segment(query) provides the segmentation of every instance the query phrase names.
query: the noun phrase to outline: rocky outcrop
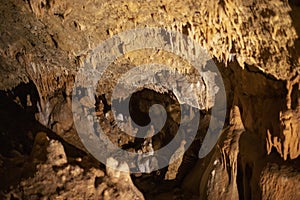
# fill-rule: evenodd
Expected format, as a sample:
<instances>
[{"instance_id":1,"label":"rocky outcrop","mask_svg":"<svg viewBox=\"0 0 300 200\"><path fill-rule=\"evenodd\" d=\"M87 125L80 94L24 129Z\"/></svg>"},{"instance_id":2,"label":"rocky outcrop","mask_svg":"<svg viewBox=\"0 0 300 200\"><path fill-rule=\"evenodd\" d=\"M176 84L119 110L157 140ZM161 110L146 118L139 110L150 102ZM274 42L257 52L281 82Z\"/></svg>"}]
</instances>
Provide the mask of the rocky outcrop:
<instances>
[{"instance_id":1,"label":"rocky outcrop","mask_svg":"<svg viewBox=\"0 0 300 200\"><path fill-rule=\"evenodd\" d=\"M3 199L63 199L67 198L78 199L86 198L87 199L144 199L143 195L137 190L133 184L129 175L122 174L120 177L120 172L116 171L107 170L107 177L102 170L95 168L91 168L86 171L79 165L69 164L63 146L59 141L48 139L45 133L39 133L36 138L31 157L37 165L35 174L30 178L23 180L18 187L12 190L8 193L2 196ZM77 158L78 163L83 162L81 158ZM31 160L27 161L29 165ZM47 159L40 159L44 157Z\"/></svg>"},{"instance_id":2,"label":"rocky outcrop","mask_svg":"<svg viewBox=\"0 0 300 200\"><path fill-rule=\"evenodd\" d=\"M199 186L198 191L199 189L200 199L239 199L239 193L237 185L238 160L239 150L239 142L241 134L245 131L241 118L239 109L236 105L231 109L230 125L224 129L220 139L214 150L210 154L209 159L203 160L199 160L191 173L187 175L183 183L183 187L188 191L198 185Z\"/></svg>"},{"instance_id":3,"label":"rocky outcrop","mask_svg":"<svg viewBox=\"0 0 300 200\"><path fill-rule=\"evenodd\" d=\"M278 153L286 160L290 157L290 159L296 159L300 154L300 150L299 127L299 117L300 113L299 106L299 86L298 81L299 83L298 77L292 81L288 82L287 86L289 90L287 98L287 110L280 113L280 124L281 122L280 131L281 135L272 137L268 130L268 138L266 139L267 143L267 149L269 155L273 147L275 147Z\"/></svg>"}]
</instances>

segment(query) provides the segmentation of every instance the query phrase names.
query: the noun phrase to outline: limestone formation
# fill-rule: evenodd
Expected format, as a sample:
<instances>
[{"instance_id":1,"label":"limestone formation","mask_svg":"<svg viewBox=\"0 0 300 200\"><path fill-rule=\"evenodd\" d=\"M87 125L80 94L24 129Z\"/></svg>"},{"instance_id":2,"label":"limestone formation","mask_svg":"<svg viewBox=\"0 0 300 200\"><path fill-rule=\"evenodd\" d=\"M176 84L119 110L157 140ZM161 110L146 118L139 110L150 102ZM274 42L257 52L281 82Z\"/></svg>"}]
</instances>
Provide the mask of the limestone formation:
<instances>
[{"instance_id":1,"label":"limestone formation","mask_svg":"<svg viewBox=\"0 0 300 200\"><path fill-rule=\"evenodd\" d=\"M262 199L299 199L300 195L299 184L298 185L300 178L298 169L297 169L293 167L288 167L288 166L271 163L267 165L263 171L260 182L260 184L262 191ZM271 182L275 183L276 190L270 188L269 186ZM289 193L285 191L294 191Z\"/></svg>"},{"instance_id":2,"label":"limestone formation","mask_svg":"<svg viewBox=\"0 0 300 200\"><path fill-rule=\"evenodd\" d=\"M0 199L171 199L299 199L300 111L300 39L300 3L296 0L176 0L108 0L65 0L2 0L0 8ZM95 151L108 152L115 147L137 154L137 162L127 162L127 158L112 153L105 166L93 157L93 153L87 149L78 132L85 132L90 141L107 137L113 144L99 146L91 145ZM217 142L203 157L199 157L202 145L206 147L208 130L215 130L217 126L223 126L220 137L215 137ZM152 28L162 28L164 34L154 35L157 40L148 40L137 34L130 34L132 30L152 30ZM167 149L169 155L160 160L155 157L155 151L166 146L177 135L177 149ZM150 135L135 124L148 124L150 116L155 116L154 124L159 124L160 130L152 129ZM102 67L98 62L107 55L100 51L104 44L104 49L117 56L106 59L107 69L102 73L96 70ZM158 103L165 109L166 119L158 112L149 114L149 108ZM200 61L201 74L183 54L186 48L193 61ZM164 48L142 48L129 51L132 46L151 46ZM153 171L162 161L171 164L161 169ZM131 175L120 171L137 170L145 172ZM218 74L224 84L224 91L216 78ZM103 134L93 134L99 126L103 129ZM129 105L128 113L120 112L125 105ZM226 97L226 107L217 104ZM79 122L84 120L90 123L75 127ZM184 39L175 37L175 32L182 34ZM169 71L161 70L160 66L169 66ZM88 76L80 76L87 69ZM166 83L165 88L158 85L162 82ZM111 39L114 43L103 43ZM213 62L217 69L210 67ZM137 138L138 134L146 137Z\"/></svg>"}]
</instances>

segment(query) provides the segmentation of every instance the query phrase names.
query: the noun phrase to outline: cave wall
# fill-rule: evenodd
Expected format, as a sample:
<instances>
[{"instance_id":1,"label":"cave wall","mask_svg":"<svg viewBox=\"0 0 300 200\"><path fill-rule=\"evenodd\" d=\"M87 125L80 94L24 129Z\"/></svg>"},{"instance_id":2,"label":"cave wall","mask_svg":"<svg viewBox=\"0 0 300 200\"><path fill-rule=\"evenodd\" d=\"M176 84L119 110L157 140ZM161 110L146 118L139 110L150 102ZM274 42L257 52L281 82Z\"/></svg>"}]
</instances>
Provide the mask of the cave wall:
<instances>
[{"instance_id":1,"label":"cave wall","mask_svg":"<svg viewBox=\"0 0 300 200\"><path fill-rule=\"evenodd\" d=\"M225 133L218 143L224 151L220 153L218 148L213 149L208 159L199 160L191 174L186 177L183 184L186 189L210 199L224 197L225 193L222 189L226 187L228 199L239 197L244 199L265 198L272 193L270 188L265 188L266 177L273 176L279 180L281 168L271 168L268 163L281 166L288 165L291 169L296 168L300 153L299 118L299 51L299 42L297 32L299 35L299 8L296 1L286 1L275 0L271 3L265 0L253 1L236 0L212 1L90 1L30 0L26 1L4 0L0 7L2 15L0 26L1 33L0 56L0 90L12 90L22 83L32 82L38 91L39 113L37 117L40 122L61 136L68 129L71 136L65 136L65 140L79 148L83 149L77 138L72 122L67 120L71 115L70 98L77 70L81 68L84 61L91 51L101 42L113 35L130 29L148 27L160 27L181 32L194 39L208 50L221 72L225 86L228 105L228 118L237 106L240 119L236 123L243 128L238 138L233 139L236 126L228 121L226 125L232 130L223 129ZM134 64L150 60L141 55L132 53L115 65L115 80L120 74L117 69L129 59ZM47 120L58 122L54 127ZM65 94L57 97L57 91ZM156 57L169 56L160 54ZM219 182L219 186L211 187ZM103 89L103 95L107 92ZM221 177L219 181L216 177Z\"/></svg>"},{"instance_id":2,"label":"cave wall","mask_svg":"<svg viewBox=\"0 0 300 200\"><path fill-rule=\"evenodd\" d=\"M241 67L246 63L252 65L264 72L280 79L287 79L293 75L297 69L295 61L291 61L289 50L293 45L297 35L289 13L291 9L287 1L281 1L277 0L270 4L266 1L203 1L199 2L195 1L152 1L148 2L140 1L84 1L71 1L67 2L55 0L29 1L22 2L9 0L5 0L1 6L1 11L3 15L1 26L2 33L1 60L3 71L1 75L1 89L8 89L23 81L27 83L29 79L35 81L39 88L42 96L46 96L48 92L52 92L56 89L61 87L62 82L69 76L73 74L90 50L94 48L102 41L112 35L126 30L148 26L161 27L177 30L190 36L196 40L207 49L219 61L226 63L235 57ZM62 80L54 81L58 76ZM9 71L16 71L13 76ZM111 11L107 18L107 10Z\"/></svg>"}]
</instances>

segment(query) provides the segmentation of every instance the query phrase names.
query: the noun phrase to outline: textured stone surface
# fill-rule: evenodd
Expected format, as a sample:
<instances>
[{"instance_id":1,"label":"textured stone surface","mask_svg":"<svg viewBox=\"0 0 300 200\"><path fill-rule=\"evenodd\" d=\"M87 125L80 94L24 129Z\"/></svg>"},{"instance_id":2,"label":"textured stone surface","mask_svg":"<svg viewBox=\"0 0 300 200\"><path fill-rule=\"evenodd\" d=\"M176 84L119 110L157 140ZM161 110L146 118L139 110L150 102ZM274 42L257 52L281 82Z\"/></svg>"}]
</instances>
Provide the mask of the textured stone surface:
<instances>
[{"instance_id":1,"label":"textured stone surface","mask_svg":"<svg viewBox=\"0 0 300 200\"><path fill-rule=\"evenodd\" d=\"M241 135L245 130L241 118L240 112L238 107L234 106L231 111L230 124L225 130L224 128L221 138L209 157L209 160L202 162L199 160L192 171L188 174L183 183L183 187L188 191L198 186L199 193L200 195L200 199L239 199L239 194L237 186L237 171L239 148L239 140ZM200 180L196 179L201 176Z\"/></svg>"},{"instance_id":2,"label":"textured stone surface","mask_svg":"<svg viewBox=\"0 0 300 200\"><path fill-rule=\"evenodd\" d=\"M244 67L244 62L251 64L265 72L273 75L278 78L285 79L289 78L294 67L289 62L288 47L292 46L297 34L291 23L291 19L288 14L290 8L288 2L277 0L271 4L263 0L250 2L241 0L227 1L173 1L125 1L94 1L42 1L38 0L23 2L12 0L5 0L1 6L3 16L1 20L1 65L3 73L1 73L1 89L12 88L22 81L34 80L41 95L45 96L56 88L61 88L67 78L73 74L90 50L96 47L100 42L121 31L148 26L164 27L185 33L194 38L210 52L217 59L226 63L234 57L238 60L240 65ZM109 17L106 16L109 10ZM14 71L13 75L10 71Z\"/></svg>"},{"instance_id":3,"label":"textured stone surface","mask_svg":"<svg viewBox=\"0 0 300 200\"><path fill-rule=\"evenodd\" d=\"M78 165L72 165L68 163L64 149L60 142L45 138L49 144L45 144L41 147L46 149L46 154L47 158L46 161L41 163L36 166L36 171L33 177L22 181L18 187L10 191L1 198L8 199L14 198L21 199L63 199L67 198L78 199L139 199L144 199L143 195L134 186L129 175L123 174L117 171L107 171L108 177L102 170L95 168L91 168L87 171L86 171ZM36 144L40 141L43 136L39 135L36 139Z\"/></svg>"},{"instance_id":4,"label":"textured stone surface","mask_svg":"<svg viewBox=\"0 0 300 200\"><path fill-rule=\"evenodd\" d=\"M267 165L263 171L261 178L260 185L262 192L262 199L275 199L273 200L282 199L291 199L295 200L300 198L300 190L299 181L300 183L299 169L298 169L284 165L279 165L272 163L274 164L271 164Z\"/></svg>"},{"instance_id":5,"label":"textured stone surface","mask_svg":"<svg viewBox=\"0 0 300 200\"><path fill-rule=\"evenodd\" d=\"M190 199L194 198L223 199L298 199L300 139L299 134L299 78L300 44L296 34L300 34L299 12L299 3L295 0L275 0L271 2L266 0L249 1L245 0L181 1L154 0L150 1L134 0L125 1L33 0L28 1L4 0L0 6L1 17L0 22L0 77L1 101L0 106L1 130L0 174L2 178L1 187L7 190L0 192L0 198L39 199L43 197L62 198L143 199L143 195L134 186L129 175L109 168L99 170L99 166L86 168L85 156L79 156L74 164L69 162L73 157L65 154L63 149L72 145L72 153L83 152L87 153L76 133L73 120L78 119L71 112L70 99L77 70L82 69L84 63L99 44L114 35L133 28L159 27L185 34L194 39L207 50L217 64L225 83L226 91L228 102L228 112L240 113L227 118L223 133L218 143L207 157L198 160L198 153L210 116L206 113L195 142L185 155L167 169L159 170L153 173L135 174L134 182L148 199ZM150 142L141 144L123 133L131 130L130 117L119 115L119 119L124 119L122 130L116 128L111 107L111 89L126 72L136 66L154 61L169 66L179 74L186 76L193 83L182 89L184 102L192 105L189 94L191 85L198 87L198 82L194 82L195 72L190 63L167 52L144 49L140 51L129 52L123 55L110 65L97 88L98 97L94 99L90 91L81 91L80 98L71 100L79 109L88 110L96 106L96 116L102 118L101 125L112 142L120 146L127 145L128 150L133 152L140 148L152 148L157 149L168 143L179 122L178 105L168 100L165 104L170 114L169 127ZM128 97L135 77L128 74L116 96L116 100ZM206 110L214 105L212 101L205 99L205 89L197 96L202 98L200 108ZM147 110L144 102L154 102L154 97L146 93L137 105L142 110ZM35 133L37 121L32 122L34 116L32 112L42 125L44 132ZM151 84L146 87L163 95L166 90ZM131 166L111 160L120 170ZM159 74L154 68L148 67L153 74ZM90 127L81 127L88 133ZM203 84L214 86L206 83L203 75ZM14 130L20 125L20 130ZM157 78L153 82L161 80ZM13 90L6 92L1 90Z\"/></svg>"}]
</instances>

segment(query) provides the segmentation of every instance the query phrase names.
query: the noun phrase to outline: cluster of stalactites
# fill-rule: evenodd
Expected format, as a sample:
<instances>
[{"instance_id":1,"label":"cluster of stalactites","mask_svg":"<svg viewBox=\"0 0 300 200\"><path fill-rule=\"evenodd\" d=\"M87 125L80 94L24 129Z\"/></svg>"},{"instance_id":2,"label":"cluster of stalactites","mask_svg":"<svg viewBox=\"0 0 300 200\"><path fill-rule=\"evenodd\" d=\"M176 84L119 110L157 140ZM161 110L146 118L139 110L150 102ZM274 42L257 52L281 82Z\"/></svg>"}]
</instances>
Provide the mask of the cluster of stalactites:
<instances>
[{"instance_id":1,"label":"cluster of stalactites","mask_svg":"<svg viewBox=\"0 0 300 200\"><path fill-rule=\"evenodd\" d=\"M187 34L194 39L209 51L211 55L221 62L227 64L232 60L236 59L241 67L244 67L245 63L255 66L264 72L271 74L280 79L286 79L291 75L287 72L291 67L289 49L287 48L292 47L297 36L296 32L292 25L292 21L289 15L291 10L287 2L278 0L270 2L263 0L256 2L249 3L248 1L236 0L224 0L222 1L217 0L213 1L202 1L198 3L196 11L192 13L188 21L182 22L175 22L171 25L171 29Z\"/></svg>"}]
</instances>

